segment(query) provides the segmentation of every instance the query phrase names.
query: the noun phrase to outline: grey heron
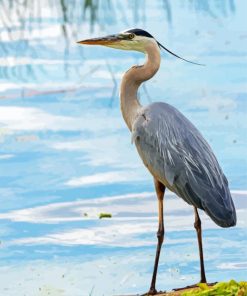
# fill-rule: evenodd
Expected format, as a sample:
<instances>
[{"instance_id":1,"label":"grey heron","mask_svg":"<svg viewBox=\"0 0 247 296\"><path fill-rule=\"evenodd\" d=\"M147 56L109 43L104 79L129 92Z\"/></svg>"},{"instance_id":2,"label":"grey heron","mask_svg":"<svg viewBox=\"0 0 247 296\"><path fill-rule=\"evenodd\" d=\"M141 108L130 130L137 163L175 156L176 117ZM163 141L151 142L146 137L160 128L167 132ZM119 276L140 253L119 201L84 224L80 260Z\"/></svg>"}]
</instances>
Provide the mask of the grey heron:
<instances>
[{"instance_id":1,"label":"grey heron","mask_svg":"<svg viewBox=\"0 0 247 296\"><path fill-rule=\"evenodd\" d=\"M78 41L78 44L101 45L118 49L139 51L147 56L144 65L131 67L123 76L120 89L120 98L122 115L132 135L132 139L143 162L153 177L158 201L158 229L157 236L158 240L151 284L148 294L153 295L157 294L156 285L156 278L161 247L164 239L163 204L165 189L167 188L188 203L194 207L195 219L194 227L197 233L200 260L201 282L206 284L206 278L204 265L202 239L201 221L198 213L198 209L204 210L215 223L222 227L230 227L236 225L236 210L229 189L227 180L210 146L197 129L185 116L172 106L163 102L158 102L145 106L140 105L137 95L138 89L142 83L153 77L159 69L161 60L160 51L162 47L171 54L187 62L196 64L173 53L156 40L152 35L141 29L130 29L114 35Z\"/></svg>"}]
</instances>

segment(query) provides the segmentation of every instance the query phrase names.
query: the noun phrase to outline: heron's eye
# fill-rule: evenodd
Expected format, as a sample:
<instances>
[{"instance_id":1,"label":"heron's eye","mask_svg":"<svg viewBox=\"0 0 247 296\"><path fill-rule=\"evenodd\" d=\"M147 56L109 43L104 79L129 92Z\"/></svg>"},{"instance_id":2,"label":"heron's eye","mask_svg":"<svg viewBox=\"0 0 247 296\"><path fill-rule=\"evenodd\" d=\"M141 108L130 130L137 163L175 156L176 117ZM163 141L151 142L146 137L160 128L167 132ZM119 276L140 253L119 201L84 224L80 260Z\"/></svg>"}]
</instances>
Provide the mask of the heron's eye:
<instances>
[{"instance_id":1,"label":"heron's eye","mask_svg":"<svg viewBox=\"0 0 247 296\"><path fill-rule=\"evenodd\" d=\"M128 36L129 39L133 39L135 36L135 34L134 33L130 33Z\"/></svg>"}]
</instances>

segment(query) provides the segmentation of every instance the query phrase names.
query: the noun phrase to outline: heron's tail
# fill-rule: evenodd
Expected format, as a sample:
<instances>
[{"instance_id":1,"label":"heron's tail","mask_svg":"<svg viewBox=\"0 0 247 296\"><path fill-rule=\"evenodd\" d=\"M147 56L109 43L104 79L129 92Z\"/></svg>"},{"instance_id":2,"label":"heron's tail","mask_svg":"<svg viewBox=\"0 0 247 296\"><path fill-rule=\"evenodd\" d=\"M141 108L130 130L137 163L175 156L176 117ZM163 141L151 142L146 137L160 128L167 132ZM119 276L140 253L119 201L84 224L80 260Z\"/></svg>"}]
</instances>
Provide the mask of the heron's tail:
<instances>
[{"instance_id":1,"label":"heron's tail","mask_svg":"<svg viewBox=\"0 0 247 296\"><path fill-rule=\"evenodd\" d=\"M236 225L237 221L236 211L228 186L227 186L223 188L222 188L221 192L212 190L209 194L208 198L203 202L203 207L205 211L211 218L216 224L222 227L231 227Z\"/></svg>"}]
</instances>

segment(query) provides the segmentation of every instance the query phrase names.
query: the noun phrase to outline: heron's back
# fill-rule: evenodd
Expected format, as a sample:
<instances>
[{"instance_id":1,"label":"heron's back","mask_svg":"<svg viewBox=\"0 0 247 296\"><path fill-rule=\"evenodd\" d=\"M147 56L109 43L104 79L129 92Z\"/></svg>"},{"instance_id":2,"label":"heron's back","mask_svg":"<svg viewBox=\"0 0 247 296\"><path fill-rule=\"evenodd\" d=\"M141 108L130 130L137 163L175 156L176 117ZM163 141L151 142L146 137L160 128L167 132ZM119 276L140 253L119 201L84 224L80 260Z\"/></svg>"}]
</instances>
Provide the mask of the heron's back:
<instances>
[{"instance_id":1,"label":"heron's back","mask_svg":"<svg viewBox=\"0 0 247 296\"><path fill-rule=\"evenodd\" d=\"M144 108L136 120L133 126L132 135L139 153L144 163L155 178L161 181L165 185L188 203L196 207L204 210L212 219L217 224L222 227L228 227L236 225L236 213L233 201L228 186L228 182L219 165L209 145L192 123L187 119L175 108L165 103L154 103Z\"/></svg>"}]
</instances>

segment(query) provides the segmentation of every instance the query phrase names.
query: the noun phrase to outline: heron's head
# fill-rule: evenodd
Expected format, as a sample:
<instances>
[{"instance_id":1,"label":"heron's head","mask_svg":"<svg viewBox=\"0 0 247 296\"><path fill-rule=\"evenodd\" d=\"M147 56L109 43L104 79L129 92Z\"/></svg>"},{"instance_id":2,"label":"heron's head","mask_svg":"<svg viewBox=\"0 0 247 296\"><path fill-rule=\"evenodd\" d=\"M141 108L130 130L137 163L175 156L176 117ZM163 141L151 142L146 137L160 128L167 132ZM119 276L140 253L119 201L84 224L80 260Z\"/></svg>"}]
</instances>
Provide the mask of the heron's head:
<instances>
[{"instance_id":1,"label":"heron's head","mask_svg":"<svg viewBox=\"0 0 247 296\"><path fill-rule=\"evenodd\" d=\"M83 40L78 42L79 44L96 45L101 45L118 49L127 50L131 50L135 51L144 52L146 51L146 46L151 43L158 44L154 37L152 35L145 31L141 29L131 29L124 31L117 34L105 36L106 37L95 38Z\"/></svg>"},{"instance_id":2,"label":"heron's head","mask_svg":"<svg viewBox=\"0 0 247 296\"><path fill-rule=\"evenodd\" d=\"M125 50L130 50L137 51L145 53L148 45L153 44L160 48L164 49L171 54L178 58L190 63L197 64L193 62L187 60L177 55L169 50L154 38L151 34L144 30L140 29L129 29L114 35L110 35L103 37L88 39L76 42L80 44L93 45L99 45Z\"/></svg>"}]
</instances>

